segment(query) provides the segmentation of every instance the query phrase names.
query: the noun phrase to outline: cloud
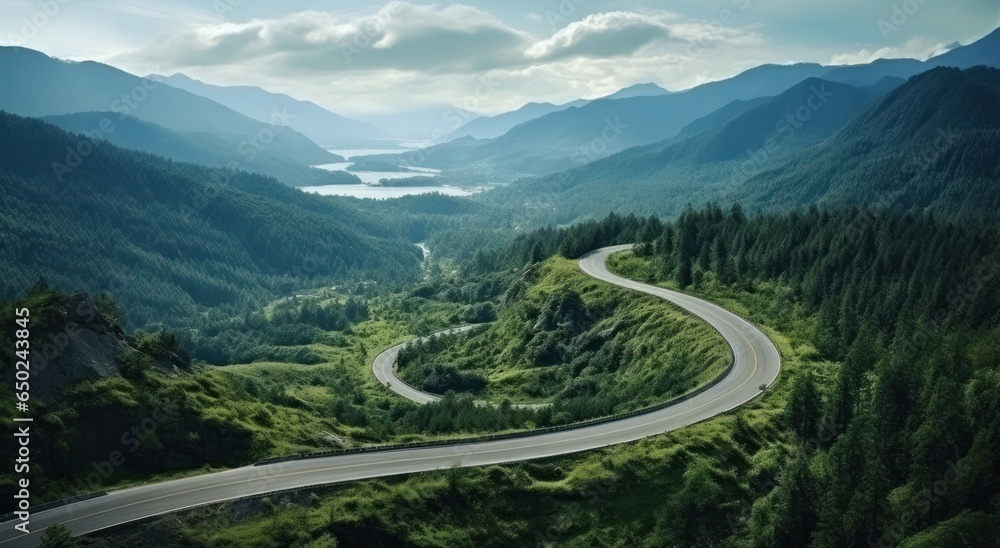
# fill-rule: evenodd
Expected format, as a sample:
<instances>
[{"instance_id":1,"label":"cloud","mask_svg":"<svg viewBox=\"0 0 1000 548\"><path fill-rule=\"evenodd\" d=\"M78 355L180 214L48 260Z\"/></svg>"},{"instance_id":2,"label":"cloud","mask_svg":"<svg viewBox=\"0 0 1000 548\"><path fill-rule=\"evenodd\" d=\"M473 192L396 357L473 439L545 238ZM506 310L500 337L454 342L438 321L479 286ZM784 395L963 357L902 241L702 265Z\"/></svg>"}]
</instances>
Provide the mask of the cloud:
<instances>
[{"instance_id":1,"label":"cloud","mask_svg":"<svg viewBox=\"0 0 1000 548\"><path fill-rule=\"evenodd\" d=\"M572 22L549 38L536 42L527 51L527 56L532 59L547 60L577 56L606 57L632 54L641 47L658 40L672 41L672 31L665 21L677 16L668 13L650 14L617 11L589 15L579 21Z\"/></svg>"},{"instance_id":2,"label":"cloud","mask_svg":"<svg viewBox=\"0 0 1000 548\"><path fill-rule=\"evenodd\" d=\"M536 100L562 101L606 95L637 82L656 82L675 90L701 83L715 74L734 75L747 55L775 61L757 27L691 19L666 11L643 8L589 14L554 31L535 30L541 37L508 24L486 10L465 5L419 5L397 0L365 15L309 11L236 23L216 20L192 22L147 46L122 54L111 62L127 66L156 66L158 72L182 72L205 81L220 84L250 84L314 100L335 111L364 111L448 101L481 112L495 113ZM481 77L497 83L487 98L480 98Z\"/></svg>"},{"instance_id":3,"label":"cloud","mask_svg":"<svg viewBox=\"0 0 1000 548\"><path fill-rule=\"evenodd\" d=\"M368 15L346 18L328 12L308 11L239 23L216 21L192 25L151 47L123 54L123 62L159 65L182 71L189 68L249 64L288 76L321 72L366 72L392 70L439 74L462 74L507 68L518 68L573 58L604 59L631 55L651 47L672 47L681 52L686 44L697 42L701 49L725 42L744 45L759 42L758 36L735 27L717 26L707 23L677 21L681 17L670 12L649 10L596 13L570 23L547 38L538 38L508 25L483 9L459 4L443 7L395 1Z\"/></svg>"},{"instance_id":4,"label":"cloud","mask_svg":"<svg viewBox=\"0 0 1000 548\"><path fill-rule=\"evenodd\" d=\"M375 13L351 19L342 19L328 12L307 11L270 19L256 19L240 24L226 22L206 24L185 30L167 39L157 59L142 59L151 53L145 50L130 54L145 62L151 61L179 68L252 62L268 65L287 73L302 71L356 71L390 69L431 72L465 72L505 66L522 58L522 51L532 42L528 35L505 25L492 15L475 7L456 5L444 7L414 5L406 2L391 2Z\"/></svg>"},{"instance_id":5,"label":"cloud","mask_svg":"<svg viewBox=\"0 0 1000 548\"><path fill-rule=\"evenodd\" d=\"M845 65L869 63L877 59L910 58L914 59L925 60L933 56L938 55L956 47L958 44L938 41L929 37L917 36L896 47L884 47L872 50L864 48L856 52L837 54L832 57L829 65Z\"/></svg>"}]
</instances>

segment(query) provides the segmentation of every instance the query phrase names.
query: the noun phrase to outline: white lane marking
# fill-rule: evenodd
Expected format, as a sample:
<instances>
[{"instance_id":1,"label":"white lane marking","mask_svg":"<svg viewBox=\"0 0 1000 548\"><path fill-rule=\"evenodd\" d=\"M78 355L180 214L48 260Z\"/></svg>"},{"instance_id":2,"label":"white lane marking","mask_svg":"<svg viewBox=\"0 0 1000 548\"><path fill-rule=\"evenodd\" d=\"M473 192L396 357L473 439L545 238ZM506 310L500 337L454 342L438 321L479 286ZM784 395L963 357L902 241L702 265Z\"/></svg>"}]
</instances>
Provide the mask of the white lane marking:
<instances>
[{"instance_id":1,"label":"white lane marking","mask_svg":"<svg viewBox=\"0 0 1000 548\"><path fill-rule=\"evenodd\" d=\"M741 330L717 313L715 308L737 319L753 332L763 333L749 322L722 308L702 300L691 297L692 302L699 304L703 303L709 305L708 309L715 313L715 319L724 323L739 334L746 342L754 357L754 365L753 369L740 384L731 390L712 399L698 406L688 409L676 414L658 418L654 420L624 427L612 432L601 432L559 440L537 443L533 443L530 448L545 446L563 443L567 444L613 433L617 434L627 430L646 427L669 420L675 420L690 414L737 392L753 379L759 365L759 358L752 342ZM445 459L449 455L432 455L432 456L382 461L375 463L362 463L315 469L310 469L276 475L274 478L287 478L303 474L319 474L325 472L373 465L382 466L404 463L411 463L428 460ZM237 481L194 489L177 493L173 493L150 499L111 508L67 520L61 523L68 523L141 504L145 504L155 501L169 498L182 496L210 489L217 489L248 482L246 479ZM151 517L195 507L208 505L233 499L233 497L228 497L221 499L199 503L152 514L134 519L136 520ZM533 439L538 440L545 437L556 437L567 432L584 432L588 430L605 426L612 423L605 423L598 425L583 427L579 429L553 433L541 434L536 437L516 438L512 439ZM502 448L477 451L474 455L478 456L493 453L522 450L523 446ZM582 449L575 449L571 452L576 452L599 448L636 440L630 439ZM481 445L485 446L500 443L508 440L495 440L497 441L476 442L468 445ZM300 488L350 481L352 479L343 479L336 482L311 484ZM607 283L615 283L609 280L598 277L585 269L581 269L589 275ZM659 294L643 291L674 303L679 304L672 299ZM652 435L662 434L686 426L686 424L682 424L675 427ZM600 264L605 273L616 278L620 278L607 270L603 260ZM531 457L518 458L517 460L527 460L531 458L539 458L539 456L555 456L561 453L542 455ZM0 542L0 544L13 541L30 535L23 535ZM720 411L716 415L723 413L741 405L744 401L724 410ZM636 283L636 285L673 292L645 284ZM431 449L442 449L455 447L455 445L435 447ZM778 357L780 364L780 355L775 346L771 343ZM42 528L30 534L37 534L48 528ZM415 470L407 473L414 473L427 470ZM655 411L646 416L658 414L659 411ZM667 411L672 408L666 408L660 411ZM642 291L635 288L628 288L633 290ZM415 451L403 449L399 451ZM606 253L605 260L610 255ZM328 457L334 459L341 457ZM770 340L768 337L764 336L765 339ZM711 388L707 393L711 393ZM321 458L316 460L326 460Z\"/></svg>"}]
</instances>

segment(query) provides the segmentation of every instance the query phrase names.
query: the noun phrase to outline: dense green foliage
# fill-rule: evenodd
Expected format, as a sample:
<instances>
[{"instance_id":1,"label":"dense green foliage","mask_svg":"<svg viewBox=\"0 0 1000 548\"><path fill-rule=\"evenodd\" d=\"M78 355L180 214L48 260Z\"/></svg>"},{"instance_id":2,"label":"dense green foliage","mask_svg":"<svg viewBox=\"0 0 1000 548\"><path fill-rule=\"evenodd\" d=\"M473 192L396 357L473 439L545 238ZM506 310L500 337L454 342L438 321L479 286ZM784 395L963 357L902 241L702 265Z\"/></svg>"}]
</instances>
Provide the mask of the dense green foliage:
<instances>
[{"instance_id":1,"label":"dense green foliage","mask_svg":"<svg viewBox=\"0 0 1000 548\"><path fill-rule=\"evenodd\" d=\"M378 281L411 278L416 276L421 253L398 235L343 202L311 196L260 176L170 162L150 155L126 151L102 142L87 145L78 165L65 157L81 143L76 137L37 121L0 113L0 147L10 152L0 169L0 231L6 244L0 252L4 294L10 297L40 276L69 290L107 291L123 304L130 324L140 326L153 321L181 322L208 308L233 311L260 308L270 299L302 287L361 277ZM54 169L55 162L65 163L66 171Z\"/></svg>"},{"instance_id":2,"label":"dense green foliage","mask_svg":"<svg viewBox=\"0 0 1000 548\"><path fill-rule=\"evenodd\" d=\"M0 47L0 72L8 76L0 100L0 110L23 116L35 117L69 115L58 122L71 130L99 136L127 148L148 151L167 158L188 161L192 152L207 161L207 165L218 167L234 164L243 170L274 177L291 186L330 177L328 172L313 170L309 166L344 160L288 127L292 115L287 110L275 109L258 119L251 118L211 100L168 85L155 78L142 78L98 62L66 62L24 47ZM65 156L65 151L61 150L51 161ZM150 124L136 124L131 116ZM115 135L120 131L128 136Z\"/></svg>"},{"instance_id":3,"label":"dense green foliage","mask_svg":"<svg viewBox=\"0 0 1000 548\"><path fill-rule=\"evenodd\" d=\"M995 224L953 223L922 215L897 216L867 211L821 212L815 209L777 216L745 218L737 208L728 213L712 207L699 211L690 210L665 227L662 235L638 248L636 254L650 256L641 268L621 262L631 274L696 288L714 284L750 287L765 280L777 280L789 290L788 298L817 318L811 341L822 355L842 363L836 375L820 388L809 375L795 382L785 412L786 424L804 445L816 439L817 432L832 430L837 434L820 444L819 453L798 455L786 463L779 486L757 504L750 522L752 537L762 545L796 545L808 541L824 546L860 546L896 543L913 532L968 511L994 513L1000 465L993 448L1000 428L995 402L1000 400L996 350L1000 336L1000 242Z\"/></svg>"},{"instance_id":4,"label":"dense green foliage","mask_svg":"<svg viewBox=\"0 0 1000 548\"><path fill-rule=\"evenodd\" d=\"M966 69L938 68L919 75L860 109L868 98L886 90L887 84L864 89L830 85L825 93L831 94L816 111L809 107L813 85L799 86L716 127L655 144L636 147L581 167L541 178L521 180L484 196L495 204L525 204L548 215L550 222L569 223L614 212L675 217L687 203L742 202L750 212L783 210L813 204L933 211L976 218L989 217L1000 207L994 185L1000 177L1000 108L1000 70L983 67ZM805 106L809 115L782 126L785 113L793 113Z\"/></svg>"},{"instance_id":5,"label":"dense green foliage","mask_svg":"<svg viewBox=\"0 0 1000 548\"><path fill-rule=\"evenodd\" d=\"M524 270L505 293L496 323L478 330L410 345L399 354L399 368L404 380L431 392L474 391L495 402L507 400L520 403L546 401L553 405L538 410L537 425L560 424L615 414L658 403L690 391L723 373L730 359L726 343L707 325L680 312L658 298L640 294L597 281L582 273L573 261L554 258Z\"/></svg>"},{"instance_id":6,"label":"dense green foliage","mask_svg":"<svg viewBox=\"0 0 1000 548\"><path fill-rule=\"evenodd\" d=\"M663 224L637 251L613 258L621 273L678 287L678 281L767 327L783 356L783 376L760 402L736 414L634 444L546 461L365 482L323 490L316 498L290 494L288 502L235 503L227 507L194 511L180 522L160 520L153 530L181 542L260 546L293 542L439 545L662 545L787 546L892 545L988 544L995 529L996 457L991 448L996 431L995 402L997 279L991 276L975 277L996 253L995 227L862 211L824 213L816 210L747 219L740 210L711 207ZM467 293L457 279L433 277L425 285L369 313L423 309L440 299L454 315ZM539 301L539 314L573 317L573 297L552 292ZM247 382L272 366L260 364L237 374ZM886 313L898 318L882 327L871 322ZM571 228L550 245L555 248L574 236ZM836 302L837 314L822 311L827 298ZM301 401L316 402L299 389L289 393ZM830 336L844 340L847 347L828 343ZM351 329L358 333L374 324L369 321ZM918 350L905 352L910 341Z\"/></svg>"},{"instance_id":7,"label":"dense green foliage","mask_svg":"<svg viewBox=\"0 0 1000 548\"><path fill-rule=\"evenodd\" d=\"M15 309L26 307L31 311L31 334L38 347L33 358L32 409L40 435L33 438L32 469L33 494L43 501L132 483L247 464L257 459L341 447L421 440L433 436L464 435L529 428L538 421L533 411L483 408L467 397L449 397L438 404L419 406L397 396L376 382L370 371L371 360L381 349L404 340L415 330L437 330L458 319L467 305L438 299L397 294L365 298L322 291L279 302L263 312L203 323L196 331L138 331L131 337L101 315L90 320L97 332L81 339L76 335L89 327L70 324L78 320L66 308L66 294L38 283L14 300L0 302L0 377L12 378ZM89 347L109 347L111 371L82 378L63 370L84 367L85 356L60 362L61 349L75 350L78 338ZM9 420L14 408L12 390L0 390L2 418ZM100 314L122 310L106 297L95 302ZM13 476L0 473L0 494L6 496L12 487ZM228 365L219 368L189 361L190 355ZM13 454L13 437L0 441L4 454ZM121 454L114 465L106 464L114 451ZM491 296L474 290L469 298Z\"/></svg>"}]
</instances>

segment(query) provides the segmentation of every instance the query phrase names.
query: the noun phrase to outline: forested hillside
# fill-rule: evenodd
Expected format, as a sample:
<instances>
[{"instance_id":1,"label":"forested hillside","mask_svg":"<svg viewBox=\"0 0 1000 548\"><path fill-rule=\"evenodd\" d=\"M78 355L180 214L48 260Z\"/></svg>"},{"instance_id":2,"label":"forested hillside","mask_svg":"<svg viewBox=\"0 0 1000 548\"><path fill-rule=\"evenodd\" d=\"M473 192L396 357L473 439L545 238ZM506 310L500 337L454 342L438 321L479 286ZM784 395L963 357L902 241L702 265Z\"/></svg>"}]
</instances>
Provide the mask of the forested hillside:
<instances>
[{"instance_id":1,"label":"forested hillside","mask_svg":"<svg viewBox=\"0 0 1000 548\"><path fill-rule=\"evenodd\" d=\"M686 210L676 221L612 217L599 222L527 235L514 246L543 258L553 250L607 244L628 236L644 242L636 251L612 258L612 267L624 274L717 300L766 328L783 355L782 377L759 401L732 414L633 444L535 462L432 473L332 487L312 497L285 495L245 516L235 503L216 511L192 511L176 522L160 519L149 532L183 542L224 543L337 541L364 544L436 545L441 537L459 545L549 545L808 546L988 546L997 531L998 460L994 448L1000 427L996 346L1000 340L1000 250L996 224L958 223L923 215L901 215L868 210L802 211L748 218L741 209ZM549 319L578 309L561 302L541 314ZM478 351L477 345L466 344L456 358Z\"/></svg>"},{"instance_id":2,"label":"forested hillside","mask_svg":"<svg viewBox=\"0 0 1000 548\"><path fill-rule=\"evenodd\" d=\"M864 106L894 85L891 80L865 90L839 84L827 84L827 103L810 97L823 95L821 82L800 86L764 105L745 111L717 127L654 145L634 148L570 171L538 179L523 180L485 196L497 204L527 204L531 210L544 211L560 223L616 212L675 216L687 204L718 200L743 203L749 211L786 209L814 203L841 206L864 205L905 210L924 210L974 217L992 214L1000 205L994 183L1000 178L998 69L977 67L965 70L938 68L919 75Z\"/></svg>"},{"instance_id":3,"label":"forested hillside","mask_svg":"<svg viewBox=\"0 0 1000 548\"><path fill-rule=\"evenodd\" d=\"M995 190L1000 174L1000 70L983 67L969 69L938 68L914 77L902 86L872 104L831 140L793 155L777 165L764 168L735 188L729 195L755 209L766 208L775 203L795 205L818 203L840 206L868 204L905 210L924 210L975 217L992 216L1000 206L1000 194Z\"/></svg>"},{"instance_id":4,"label":"forested hillside","mask_svg":"<svg viewBox=\"0 0 1000 548\"><path fill-rule=\"evenodd\" d=\"M497 403L507 400L516 403L548 402L553 405L539 410L538 424L562 424L626 412L661 403L700 387L724 373L731 359L725 341L705 323L692 318L659 299L596 282L565 258L553 258L522 270L504 294L494 324L474 331L414 343L400 352L398 366L404 380L426 391L443 394L449 391L470 392ZM466 319L471 322L493 321L493 306L480 305Z\"/></svg>"},{"instance_id":5,"label":"forested hillside","mask_svg":"<svg viewBox=\"0 0 1000 548\"><path fill-rule=\"evenodd\" d=\"M421 253L396 233L337 201L310 196L262 176L175 163L148 155L124 150L102 142L91 142L35 120L0 113L0 146L8 153L0 174L5 191L0 199L0 229L7 244L2 248L3 292L8 296L18 293L40 276L65 289L109 292L124 305L134 326L153 321L176 322L208 307L235 310L245 306L260 307L265 300L300 287L353 278L388 280L417 275Z\"/></svg>"},{"instance_id":6,"label":"forested hillside","mask_svg":"<svg viewBox=\"0 0 1000 548\"><path fill-rule=\"evenodd\" d=\"M298 185L319 175L308 170L309 166L338 161L342 158L328 152L288 126L291 114L276 110L264 121L255 120L208 99L151 79L138 77L108 65L91 61L81 62L62 61L30 49L18 47L0 47L0 73L8 75L0 99L0 109L23 116L37 117L94 112L113 112L112 122L131 116L186 135L198 143L208 137L209 148L221 140L228 150L227 163L234 162L244 170L276 177L290 185ZM105 123L86 128L91 132L113 133ZM164 147L154 152L171 158L171 149Z\"/></svg>"},{"instance_id":7,"label":"forested hillside","mask_svg":"<svg viewBox=\"0 0 1000 548\"><path fill-rule=\"evenodd\" d=\"M234 163L243 169L272 176L293 186L306 186L332 184L361 184L360 179L350 173L330 171L311 167L284 157L272 155L261 158L261 162L245 162L249 158L240 154L240 149L230 141L210 133L182 133L133 117L110 112L84 112L45 117L42 120L89 139L103 140L120 147L157 155L179 162L194 163L210 167L231 167ZM251 150L245 146L242 151Z\"/></svg>"},{"instance_id":8,"label":"forested hillside","mask_svg":"<svg viewBox=\"0 0 1000 548\"><path fill-rule=\"evenodd\" d=\"M728 212L712 207L701 211L688 210L665 228L661 235L635 251L645 262L619 261L622 271L696 291L733 287L746 290L774 283L786 289L787 306L799 306L817 319L810 341L823 356L839 364L830 377L805 375L794 382L783 416L797 443L819 451L800 451L786 462L778 486L756 503L749 521L750 532L760 545L868 546L870 541L893 544L916 531L960 516L995 514L1000 466L994 447L1000 430L998 361L994 350L1000 338L1000 248L996 224L954 223L923 215L898 216L862 210L828 213L812 210L747 219L738 208ZM818 444L815 440L822 432L832 433Z\"/></svg>"}]
</instances>

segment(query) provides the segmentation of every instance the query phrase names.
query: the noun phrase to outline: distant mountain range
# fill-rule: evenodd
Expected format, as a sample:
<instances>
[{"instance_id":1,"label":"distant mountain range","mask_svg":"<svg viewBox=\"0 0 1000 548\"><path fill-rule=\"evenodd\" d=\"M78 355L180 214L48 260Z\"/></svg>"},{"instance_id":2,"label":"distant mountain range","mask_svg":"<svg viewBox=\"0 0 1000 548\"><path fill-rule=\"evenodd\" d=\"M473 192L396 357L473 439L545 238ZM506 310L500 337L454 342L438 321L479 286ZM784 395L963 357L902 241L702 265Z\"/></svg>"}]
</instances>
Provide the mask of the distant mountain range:
<instances>
[{"instance_id":1,"label":"distant mountain range","mask_svg":"<svg viewBox=\"0 0 1000 548\"><path fill-rule=\"evenodd\" d=\"M111 112L86 112L42 117L45 121L76 134L88 135L105 124L111 124L113 131L99 133L101 139L120 147L162 156L176 161L193 163L211 167L225 167L233 161L233 150L232 143L216 135L205 133L183 133L170 130L134 117ZM361 184L361 179L351 173L314 169L283 156L272 156L266 159L266 165L241 167L246 170L272 176L293 186L308 186L338 184Z\"/></svg>"},{"instance_id":2,"label":"distant mountain range","mask_svg":"<svg viewBox=\"0 0 1000 548\"><path fill-rule=\"evenodd\" d=\"M443 103L415 109L389 112L382 114L376 113L354 116L385 130L392 139L420 142L440 141L463 125L479 118L480 115L447 103Z\"/></svg>"},{"instance_id":3,"label":"distant mountain range","mask_svg":"<svg viewBox=\"0 0 1000 548\"><path fill-rule=\"evenodd\" d=\"M288 126L323 146L333 148L360 141L388 138L387 132L370 124L335 114L309 101L302 101L284 94L274 93L252 86L220 86L207 84L179 73L168 77L153 75L148 77L164 82L169 85L210 99L256 120L269 122L275 112L287 115Z\"/></svg>"},{"instance_id":4,"label":"distant mountain range","mask_svg":"<svg viewBox=\"0 0 1000 548\"><path fill-rule=\"evenodd\" d=\"M735 101L751 103L762 97L775 96L809 78L821 78L827 81L861 87L875 85L887 78L907 78L938 66L965 68L984 63L994 67L1000 64L1000 29L974 43L955 49L926 61L909 60L881 60L865 65L830 67L816 64L766 65L749 70L732 78L702 85L682 92L651 96L595 100L577 108L559 110L518 125L500 137L484 140L473 148L464 143L453 148L447 143L434 147L434 154L427 154L427 166L441 169L493 173L509 177L547 174L578 166L635 146L650 144L678 135L684 127L722 108L740 109L729 105Z\"/></svg>"},{"instance_id":5,"label":"distant mountain range","mask_svg":"<svg viewBox=\"0 0 1000 548\"><path fill-rule=\"evenodd\" d=\"M657 96L668 95L673 93L653 83L640 83L622 89L610 95L603 97L605 99L609 99L613 100L647 96Z\"/></svg>"},{"instance_id":6,"label":"distant mountain range","mask_svg":"<svg viewBox=\"0 0 1000 548\"><path fill-rule=\"evenodd\" d=\"M0 230L5 242L0 251L0 294L10 297L43 276L50 284L94 291L109 290L133 314L137 324L190 317L210 307L258 307L280 293L332 279L417 276L422 254L401 236L342 201L329 200L284 186L271 178L174 162L100 142L82 148L78 137L39 120L0 112L0 146L5 152L0 170Z\"/></svg>"},{"instance_id":7,"label":"distant mountain range","mask_svg":"<svg viewBox=\"0 0 1000 548\"><path fill-rule=\"evenodd\" d=\"M656 144L633 148L576 169L514 184L486 196L495 203L522 204L547 212L548 218L560 224L613 211L673 215L687 203L715 200L725 203L739 202L754 210L782 209L805 204L860 205L907 210L926 210L973 217L995 214L1000 205L1000 196L995 187L1000 177L1000 70L984 67L966 69L934 68L903 83L888 77L874 86L860 87L818 79L808 79L771 99L726 106L730 117L711 115L717 126L701 120L691 126L709 126Z\"/></svg>"},{"instance_id":8,"label":"distant mountain range","mask_svg":"<svg viewBox=\"0 0 1000 548\"><path fill-rule=\"evenodd\" d=\"M551 113L585 105L591 101L584 99L579 99L566 103L557 105L550 103L528 103L517 110L493 116L484 117L472 120L447 136L446 140L451 140L463 137L472 137L476 139L492 139L503 135L518 125ZM645 83L632 85L602 99L618 99L645 96L658 96L673 93L652 83Z\"/></svg>"},{"instance_id":9,"label":"distant mountain range","mask_svg":"<svg viewBox=\"0 0 1000 548\"><path fill-rule=\"evenodd\" d=\"M34 50L16 47L0 47L0 73L7 75L0 94L0 110L31 117L57 116L93 112L111 112L108 123L90 126L86 131L93 136L112 138L110 134L117 130L116 122L127 124L126 118L131 116L187 138L188 143L206 144L211 149L205 152L218 158L212 165L228 165L234 168L274 176L291 185L317 182L329 176L308 166L340 161L341 157L328 152L286 125L287 118L276 116L267 123L253 119L211 100L154 80L137 77L110 66L94 62L71 62L54 59ZM185 144L180 150L171 147L178 143L153 126L130 125L131 131L149 133L141 139L147 143L160 143L159 147L148 151L167 157L181 159L190 152ZM71 120L61 119L70 127L79 130Z\"/></svg>"},{"instance_id":10,"label":"distant mountain range","mask_svg":"<svg viewBox=\"0 0 1000 548\"><path fill-rule=\"evenodd\" d=\"M447 136L446 141L464 137L471 137L477 139L490 139L501 136L520 124L554 112L585 105L590 101L584 100L577 100L565 104L557 105L550 103L528 103L517 110L493 116L477 118L465 124Z\"/></svg>"}]
</instances>

